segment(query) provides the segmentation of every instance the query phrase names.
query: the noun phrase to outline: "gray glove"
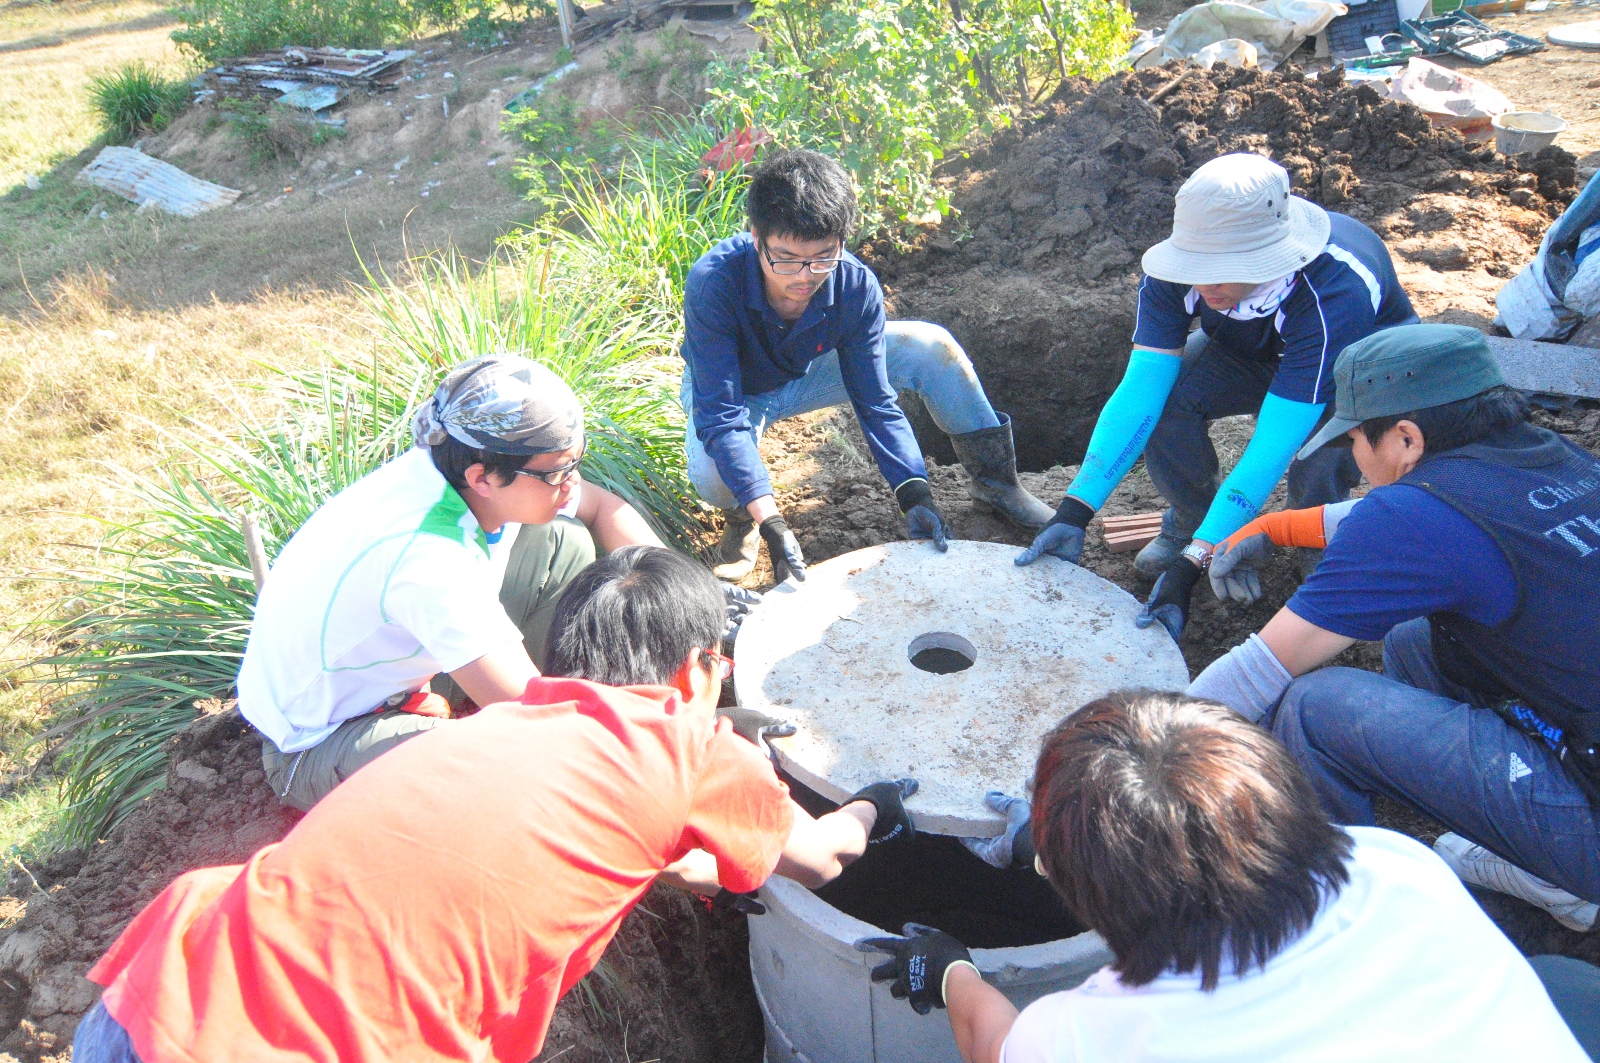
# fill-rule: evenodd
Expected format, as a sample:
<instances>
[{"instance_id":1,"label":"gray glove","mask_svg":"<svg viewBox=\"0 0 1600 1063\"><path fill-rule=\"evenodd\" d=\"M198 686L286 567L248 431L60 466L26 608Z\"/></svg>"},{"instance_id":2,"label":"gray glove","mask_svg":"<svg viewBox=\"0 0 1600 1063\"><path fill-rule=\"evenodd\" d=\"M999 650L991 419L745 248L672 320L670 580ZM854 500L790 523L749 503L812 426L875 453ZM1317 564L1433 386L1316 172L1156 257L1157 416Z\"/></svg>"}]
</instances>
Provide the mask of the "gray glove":
<instances>
[{"instance_id":1,"label":"gray glove","mask_svg":"<svg viewBox=\"0 0 1600 1063\"><path fill-rule=\"evenodd\" d=\"M1095 511L1085 503L1069 495L1065 497L1052 521L1039 532L1031 545L1014 559L1014 565L1027 566L1046 553L1071 563L1078 563L1084 544L1085 530Z\"/></svg>"},{"instance_id":2,"label":"gray glove","mask_svg":"<svg viewBox=\"0 0 1600 1063\"><path fill-rule=\"evenodd\" d=\"M1026 799L1010 797L999 791L988 791L984 798L989 807L1006 816L1006 827L1000 835L989 838L960 838L964 847L991 866L1001 869L1013 867L1014 850L1020 833L1024 833L1030 829L1031 805Z\"/></svg>"},{"instance_id":3,"label":"gray glove","mask_svg":"<svg viewBox=\"0 0 1600 1063\"><path fill-rule=\"evenodd\" d=\"M1212 556L1208 572L1212 589L1219 600L1249 604L1260 599L1263 593L1258 568L1271 557L1276 547L1269 535L1263 532L1245 538L1230 548L1221 548Z\"/></svg>"},{"instance_id":4,"label":"gray glove","mask_svg":"<svg viewBox=\"0 0 1600 1063\"><path fill-rule=\"evenodd\" d=\"M763 739L790 737L797 732L796 725L789 721L777 718L755 709L736 706L718 708L717 715L729 718L737 734L759 747L763 746Z\"/></svg>"},{"instance_id":5,"label":"gray glove","mask_svg":"<svg viewBox=\"0 0 1600 1063\"><path fill-rule=\"evenodd\" d=\"M762 596L757 592L728 583L719 581L724 596L726 621L721 641L726 645L732 645L736 639L744 619L754 607L762 602Z\"/></svg>"}]
</instances>

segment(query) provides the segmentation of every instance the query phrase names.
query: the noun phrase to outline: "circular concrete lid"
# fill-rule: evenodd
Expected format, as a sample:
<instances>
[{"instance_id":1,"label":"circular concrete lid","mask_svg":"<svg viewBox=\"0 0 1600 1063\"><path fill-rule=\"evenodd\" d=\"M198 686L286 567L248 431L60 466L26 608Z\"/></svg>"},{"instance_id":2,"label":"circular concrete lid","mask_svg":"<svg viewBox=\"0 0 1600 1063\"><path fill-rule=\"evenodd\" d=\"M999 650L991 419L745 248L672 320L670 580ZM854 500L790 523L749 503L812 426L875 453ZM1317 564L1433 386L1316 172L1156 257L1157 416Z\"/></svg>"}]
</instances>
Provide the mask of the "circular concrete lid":
<instances>
[{"instance_id":1,"label":"circular concrete lid","mask_svg":"<svg viewBox=\"0 0 1600 1063\"><path fill-rule=\"evenodd\" d=\"M1114 689L1135 686L1181 691L1190 681L1180 650L1160 626L1140 631L1132 624L1140 604L1131 595L1085 569L1047 556L1022 569L1013 564L1017 546L953 540L943 556L927 543L898 542L859 550L810 567L804 584L787 583L769 593L743 624L737 644L736 694L740 703L795 722L798 734L771 742L785 770L830 800L839 801L872 781L907 776L918 778L921 791L907 802L920 830L978 838L999 833L1004 821L982 801L987 790L1024 794L1043 735L1070 711ZM944 669L972 665L942 674L920 669L911 658Z\"/></svg>"}]
</instances>

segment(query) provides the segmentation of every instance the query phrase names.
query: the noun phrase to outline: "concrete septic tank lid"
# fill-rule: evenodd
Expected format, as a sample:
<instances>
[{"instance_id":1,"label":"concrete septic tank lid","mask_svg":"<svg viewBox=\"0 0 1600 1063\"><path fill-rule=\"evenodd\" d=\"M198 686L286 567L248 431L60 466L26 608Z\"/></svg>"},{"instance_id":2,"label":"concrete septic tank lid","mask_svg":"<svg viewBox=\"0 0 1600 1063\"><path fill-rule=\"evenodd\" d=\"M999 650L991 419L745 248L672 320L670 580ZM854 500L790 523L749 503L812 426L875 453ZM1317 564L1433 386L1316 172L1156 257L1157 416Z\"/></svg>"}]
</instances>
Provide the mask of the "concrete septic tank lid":
<instances>
[{"instance_id":1,"label":"concrete septic tank lid","mask_svg":"<svg viewBox=\"0 0 1600 1063\"><path fill-rule=\"evenodd\" d=\"M1021 569L1012 563L1019 547L953 540L946 555L926 543L899 542L858 550L810 567L804 584L786 583L768 594L741 627L734 680L738 703L794 721L798 734L771 742L785 771L835 802L876 780L913 775L922 787L907 803L920 830L978 838L999 833L1004 821L982 801L988 789L1020 795L1031 774L1042 736L1069 711L1113 689L1132 686L1180 690L1190 681L1182 655L1164 629L1133 626L1140 605L1131 595L1085 569L1047 556Z\"/></svg>"}]
</instances>

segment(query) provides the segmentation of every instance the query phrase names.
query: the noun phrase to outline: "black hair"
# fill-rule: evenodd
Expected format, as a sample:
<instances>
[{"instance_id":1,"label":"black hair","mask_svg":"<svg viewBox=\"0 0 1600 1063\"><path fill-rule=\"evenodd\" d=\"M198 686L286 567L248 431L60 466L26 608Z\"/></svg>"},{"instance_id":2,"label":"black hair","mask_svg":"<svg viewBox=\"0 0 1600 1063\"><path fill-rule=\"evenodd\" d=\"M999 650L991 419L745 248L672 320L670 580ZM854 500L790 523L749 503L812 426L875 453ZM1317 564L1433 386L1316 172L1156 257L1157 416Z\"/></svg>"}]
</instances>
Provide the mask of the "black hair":
<instances>
[{"instance_id":1,"label":"black hair","mask_svg":"<svg viewBox=\"0 0 1600 1063\"><path fill-rule=\"evenodd\" d=\"M1522 393L1505 385L1498 385L1471 397L1407 413L1370 419L1362 422L1359 427L1368 444L1375 447L1384 435L1403 419L1413 422L1422 432L1426 452L1435 453L1451 450L1474 443L1527 420L1528 401Z\"/></svg>"},{"instance_id":2,"label":"black hair","mask_svg":"<svg viewBox=\"0 0 1600 1063\"><path fill-rule=\"evenodd\" d=\"M1225 964L1238 976L1267 962L1312 925L1325 899L1337 895L1348 880L1352 837L1332 825L1299 765L1270 734L1222 706L1177 693L1126 689L1088 703L1045 736L1036 766L1032 832L1041 867L1073 916L1105 937L1122 983L1142 987L1166 972L1200 972L1202 990L1216 989Z\"/></svg>"},{"instance_id":3,"label":"black hair","mask_svg":"<svg viewBox=\"0 0 1600 1063\"><path fill-rule=\"evenodd\" d=\"M813 151L796 149L767 159L755 172L747 193L747 213L750 226L764 239L786 236L805 241L831 239L848 240L854 232L858 218L856 193L848 174L836 160Z\"/></svg>"},{"instance_id":4,"label":"black hair","mask_svg":"<svg viewBox=\"0 0 1600 1063\"><path fill-rule=\"evenodd\" d=\"M476 449L447 435L446 441L429 447L434 466L451 486L459 490L466 490L465 470L475 464L482 464L486 472L502 487L510 484L517 471L523 468L529 459L528 455L511 455Z\"/></svg>"},{"instance_id":5,"label":"black hair","mask_svg":"<svg viewBox=\"0 0 1600 1063\"><path fill-rule=\"evenodd\" d=\"M669 685L692 649L716 649L725 625L725 601L715 577L701 564L663 547L628 546L611 553L582 570L563 593L556 606L546 642L547 674L585 679L614 686L641 685Z\"/></svg>"}]
</instances>

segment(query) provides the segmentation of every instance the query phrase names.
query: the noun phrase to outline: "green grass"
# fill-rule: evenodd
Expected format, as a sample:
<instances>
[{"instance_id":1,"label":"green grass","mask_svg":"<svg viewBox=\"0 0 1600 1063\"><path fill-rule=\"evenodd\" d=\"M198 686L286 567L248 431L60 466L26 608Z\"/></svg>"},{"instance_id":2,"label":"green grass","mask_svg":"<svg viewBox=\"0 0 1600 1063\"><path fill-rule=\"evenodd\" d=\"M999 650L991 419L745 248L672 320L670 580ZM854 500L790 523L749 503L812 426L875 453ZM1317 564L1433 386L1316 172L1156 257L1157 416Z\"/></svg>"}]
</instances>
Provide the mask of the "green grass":
<instances>
[{"instance_id":1,"label":"green grass","mask_svg":"<svg viewBox=\"0 0 1600 1063\"><path fill-rule=\"evenodd\" d=\"M99 118L107 140L114 143L130 143L144 130L159 132L179 112L188 99L189 87L185 79L169 77L158 68L143 60L134 60L123 64L114 70L90 76L88 89L92 109Z\"/></svg>"},{"instance_id":2,"label":"green grass","mask_svg":"<svg viewBox=\"0 0 1600 1063\"><path fill-rule=\"evenodd\" d=\"M61 788L56 782L45 782L24 787L0 802L0 838L6 839L6 844L0 848L0 862L5 866L0 871L0 880L4 879L19 861L30 868L65 846L65 813Z\"/></svg>"},{"instance_id":3,"label":"green grass","mask_svg":"<svg viewBox=\"0 0 1600 1063\"><path fill-rule=\"evenodd\" d=\"M193 720L196 701L229 697L248 636L254 592L239 522L244 513L255 513L271 558L323 501L410 445L409 414L450 366L485 353L510 350L541 362L563 377L584 403L589 433L583 475L631 502L664 540L688 552L696 549L696 505L683 468L683 416L676 400L682 286L688 267L705 246L738 227L743 186L737 176L706 187L682 167L701 148L693 144L642 150L610 193L596 183L574 179L544 223L512 240L497 261L475 268L451 255L413 260L400 277L371 276L363 297L375 328L376 347L359 356L332 350L324 370L282 371L271 385L280 402L221 404L218 430L196 422L164 433L168 459L151 476L118 473L134 499L133 518L106 523L103 541L76 562L36 576L60 589L56 608L25 636L54 650L14 675L39 681L60 708L47 740L65 740L59 839L82 845L102 835L165 778L166 743ZM249 407L281 410L268 422L252 417Z\"/></svg>"}]
</instances>

